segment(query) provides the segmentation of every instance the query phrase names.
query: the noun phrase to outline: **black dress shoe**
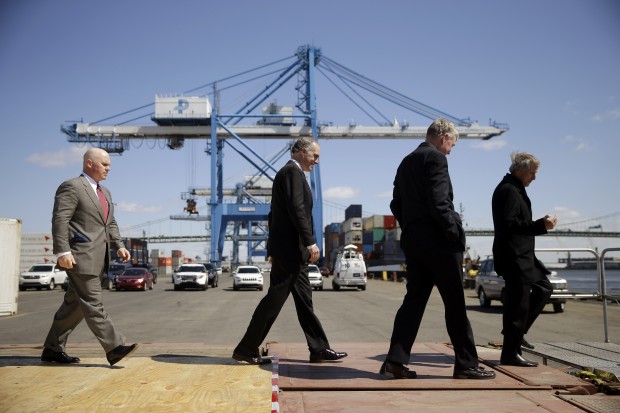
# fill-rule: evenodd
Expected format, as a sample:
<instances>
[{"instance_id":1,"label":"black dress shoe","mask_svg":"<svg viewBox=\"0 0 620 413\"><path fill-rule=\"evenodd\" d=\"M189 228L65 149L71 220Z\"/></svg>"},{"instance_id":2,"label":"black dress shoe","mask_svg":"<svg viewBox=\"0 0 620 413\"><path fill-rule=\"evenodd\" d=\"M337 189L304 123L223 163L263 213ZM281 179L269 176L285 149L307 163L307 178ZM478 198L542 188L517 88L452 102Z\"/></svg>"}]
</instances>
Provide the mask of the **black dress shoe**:
<instances>
[{"instance_id":1,"label":"black dress shoe","mask_svg":"<svg viewBox=\"0 0 620 413\"><path fill-rule=\"evenodd\" d=\"M535 346L531 344L523 338L522 340L521 347L523 347L529 349L534 349L535 347Z\"/></svg>"},{"instance_id":2,"label":"black dress shoe","mask_svg":"<svg viewBox=\"0 0 620 413\"><path fill-rule=\"evenodd\" d=\"M534 367L538 366L538 362L528 360L521 356L522 355L517 354L517 355L510 357L500 357L500 361L502 365L507 365L523 367Z\"/></svg>"},{"instance_id":3,"label":"black dress shoe","mask_svg":"<svg viewBox=\"0 0 620 413\"><path fill-rule=\"evenodd\" d=\"M326 361L333 361L341 359L349 355L345 352L337 352L331 349L327 348L318 352L310 354L310 363L320 363Z\"/></svg>"},{"instance_id":4,"label":"black dress shoe","mask_svg":"<svg viewBox=\"0 0 620 413\"><path fill-rule=\"evenodd\" d=\"M232 358L236 360L241 362L245 362L249 364L256 365L264 365L272 363L272 359L266 359L259 356L253 357L255 356L248 356L241 354L237 352L233 352Z\"/></svg>"},{"instance_id":5,"label":"black dress shoe","mask_svg":"<svg viewBox=\"0 0 620 413\"><path fill-rule=\"evenodd\" d=\"M138 348L138 344L134 343L134 344L128 346L120 345L111 351L106 354L107 359L110 365L114 365L120 361L132 352Z\"/></svg>"},{"instance_id":6,"label":"black dress shoe","mask_svg":"<svg viewBox=\"0 0 620 413\"><path fill-rule=\"evenodd\" d=\"M458 379L476 379L480 380L487 379L493 379L496 377L496 373L493 371L485 371L484 367L478 366L479 367L474 367L463 370L458 370L454 369L453 378Z\"/></svg>"},{"instance_id":7,"label":"black dress shoe","mask_svg":"<svg viewBox=\"0 0 620 413\"><path fill-rule=\"evenodd\" d=\"M397 379L415 379L417 376L416 372L408 369L405 365L399 363L395 363L387 360L382 364L379 374L386 377Z\"/></svg>"},{"instance_id":8,"label":"black dress shoe","mask_svg":"<svg viewBox=\"0 0 620 413\"><path fill-rule=\"evenodd\" d=\"M41 357L41 361L46 362L55 362L63 364L79 363L80 359L77 357L72 357L68 355L64 352L56 352L46 348L44 348Z\"/></svg>"}]
</instances>

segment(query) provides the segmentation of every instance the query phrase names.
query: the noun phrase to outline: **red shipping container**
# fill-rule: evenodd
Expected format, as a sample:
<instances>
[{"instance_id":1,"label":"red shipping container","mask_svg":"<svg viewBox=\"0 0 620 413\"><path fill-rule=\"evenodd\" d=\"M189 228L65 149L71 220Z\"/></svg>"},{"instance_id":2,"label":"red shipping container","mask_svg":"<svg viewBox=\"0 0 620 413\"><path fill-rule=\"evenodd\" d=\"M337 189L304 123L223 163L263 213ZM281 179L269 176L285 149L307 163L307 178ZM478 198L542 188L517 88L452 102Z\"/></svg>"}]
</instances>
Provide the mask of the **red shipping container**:
<instances>
[{"instance_id":1,"label":"red shipping container","mask_svg":"<svg viewBox=\"0 0 620 413\"><path fill-rule=\"evenodd\" d=\"M385 215L384 218L384 228L387 229L392 229L396 228L396 220L394 216L392 215Z\"/></svg>"}]
</instances>

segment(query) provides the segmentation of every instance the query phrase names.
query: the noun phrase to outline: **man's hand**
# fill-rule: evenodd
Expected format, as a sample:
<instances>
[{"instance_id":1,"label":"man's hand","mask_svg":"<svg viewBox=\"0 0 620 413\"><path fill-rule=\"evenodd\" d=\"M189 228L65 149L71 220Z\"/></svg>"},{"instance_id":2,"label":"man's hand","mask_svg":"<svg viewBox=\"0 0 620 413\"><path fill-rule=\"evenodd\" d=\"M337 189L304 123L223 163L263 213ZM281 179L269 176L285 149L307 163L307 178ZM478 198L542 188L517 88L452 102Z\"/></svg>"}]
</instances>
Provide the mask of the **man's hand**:
<instances>
[{"instance_id":1,"label":"man's hand","mask_svg":"<svg viewBox=\"0 0 620 413\"><path fill-rule=\"evenodd\" d=\"M60 256L59 259L58 257L57 263L59 266L65 269L72 269L76 262L72 254L71 253Z\"/></svg>"},{"instance_id":2,"label":"man's hand","mask_svg":"<svg viewBox=\"0 0 620 413\"><path fill-rule=\"evenodd\" d=\"M126 248L122 248L117 251L117 255L121 260L121 262L125 263L129 261L131 257L129 252Z\"/></svg>"},{"instance_id":3,"label":"man's hand","mask_svg":"<svg viewBox=\"0 0 620 413\"><path fill-rule=\"evenodd\" d=\"M550 217L549 215L545 215L545 216L543 219L545 224L545 228L548 230L550 230L554 229L558 221L557 216Z\"/></svg>"},{"instance_id":4,"label":"man's hand","mask_svg":"<svg viewBox=\"0 0 620 413\"><path fill-rule=\"evenodd\" d=\"M309 261L313 263L318 261L318 260L320 257L320 252L318 246L315 244L309 247L308 248L308 249L311 255Z\"/></svg>"}]
</instances>

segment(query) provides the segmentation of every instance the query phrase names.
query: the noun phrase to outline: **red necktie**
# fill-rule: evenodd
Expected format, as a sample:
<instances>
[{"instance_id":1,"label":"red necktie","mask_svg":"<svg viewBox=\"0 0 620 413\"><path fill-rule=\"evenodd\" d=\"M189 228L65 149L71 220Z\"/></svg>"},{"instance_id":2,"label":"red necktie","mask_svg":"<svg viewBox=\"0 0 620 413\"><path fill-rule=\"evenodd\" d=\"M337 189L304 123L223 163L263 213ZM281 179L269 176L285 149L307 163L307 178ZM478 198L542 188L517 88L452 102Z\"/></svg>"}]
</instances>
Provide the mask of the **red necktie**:
<instances>
[{"instance_id":1,"label":"red necktie","mask_svg":"<svg viewBox=\"0 0 620 413\"><path fill-rule=\"evenodd\" d=\"M104 194L101 188L98 183L97 188L97 194L103 210L104 214L104 220L107 221L109 209L108 208L108 204Z\"/></svg>"}]
</instances>

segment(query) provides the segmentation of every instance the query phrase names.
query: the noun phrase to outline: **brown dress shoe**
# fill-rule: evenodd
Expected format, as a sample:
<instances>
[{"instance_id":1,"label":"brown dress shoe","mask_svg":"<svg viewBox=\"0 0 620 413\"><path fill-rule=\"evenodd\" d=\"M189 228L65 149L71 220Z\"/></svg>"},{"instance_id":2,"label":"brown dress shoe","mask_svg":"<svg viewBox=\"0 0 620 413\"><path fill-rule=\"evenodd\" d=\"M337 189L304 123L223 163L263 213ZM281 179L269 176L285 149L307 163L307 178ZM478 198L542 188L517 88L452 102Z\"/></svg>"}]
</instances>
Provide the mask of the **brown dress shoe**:
<instances>
[{"instance_id":1,"label":"brown dress shoe","mask_svg":"<svg viewBox=\"0 0 620 413\"><path fill-rule=\"evenodd\" d=\"M417 376L416 372L408 369L407 367L402 364L393 362L386 360L381 367L379 374L386 377L397 379L415 379Z\"/></svg>"}]
</instances>

